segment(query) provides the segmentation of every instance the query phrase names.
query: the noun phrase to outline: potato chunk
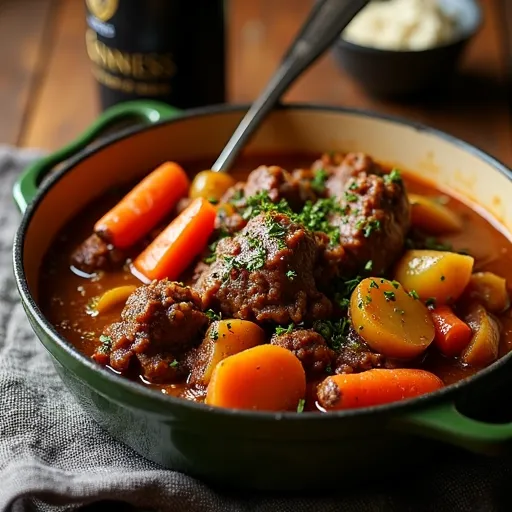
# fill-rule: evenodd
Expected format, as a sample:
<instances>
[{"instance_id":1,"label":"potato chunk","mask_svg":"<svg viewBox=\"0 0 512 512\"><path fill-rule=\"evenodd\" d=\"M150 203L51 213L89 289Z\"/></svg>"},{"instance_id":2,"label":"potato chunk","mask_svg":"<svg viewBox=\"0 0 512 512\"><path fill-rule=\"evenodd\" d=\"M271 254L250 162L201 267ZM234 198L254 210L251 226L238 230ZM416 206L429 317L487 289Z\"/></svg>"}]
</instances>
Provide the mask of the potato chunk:
<instances>
[{"instance_id":1,"label":"potato chunk","mask_svg":"<svg viewBox=\"0 0 512 512\"><path fill-rule=\"evenodd\" d=\"M474 257L451 252L428 250L411 250L406 252L396 266L395 279L401 283L407 291L415 291L422 301L433 300L438 304L444 304L458 299L470 281L474 263Z\"/></svg>"},{"instance_id":2,"label":"potato chunk","mask_svg":"<svg viewBox=\"0 0 512 512\"><path fill-rule=\"evenodd\" d=\"M427 308L419 301L410 296L398 282L377 278L366 278L359 284L352 294L350 304L350 311L353 327L372 349L389 357L401 358L405 359L415 357L422 353L433 341L435 333L433 322Z\"/></svg>"},{"instance_id":3,"label":"potato chunk","mask_svg":"<svg viewBox=\"0 0 512 512\"><path fill-rule=\"evenodd\" d=\"M243 320L233 319L228 320L222 320L213 322L210 326L201 345L198 350L196 363L192 372L190 380L192 384L197 384L208 385L213 370L218 363L227 357L253 347L265 343L265 332L259 326L252 322Z\"/></svg>"},{"instance_id":4,"label":"potato chunk","mask_svg":"<svg viewBox=\"0 0 512 512\"><path fill-rule=\"evenodd\" d=\"M466 321L471 328L473 333L470 343L462 355L462 361L476 367L485 367L497 360L499 352L499 345L500 335L498 323L485 309L481 304L475 304L471 309L466 318Z\"/></svg>"},{"instance_id":5,"label":"potato chunk","mask_svg":"<svg viewBox=\"0 0 512 512\"><path fill-rule=\"evenodd\" d=\"M440 235L448 233L460 231L462 227L462 222L460 218L455 212L431 199L424 196L410 193L408 195L411 206L411 224L414 226L434 235Z\"/></svg>"},{"instance_id":6,"label":"potato chunk","mask_svg":"<svg viewBox=\"0 0 512 512\"><path fill-rule=\"evenodd\" d=\"M464 293L468 298L480 302L489 311L493 313L500 313L509 307L510 303L506 280L503 278L491 272L477 272L472 275L468 286Z\"/></svg>"}]
</instances>

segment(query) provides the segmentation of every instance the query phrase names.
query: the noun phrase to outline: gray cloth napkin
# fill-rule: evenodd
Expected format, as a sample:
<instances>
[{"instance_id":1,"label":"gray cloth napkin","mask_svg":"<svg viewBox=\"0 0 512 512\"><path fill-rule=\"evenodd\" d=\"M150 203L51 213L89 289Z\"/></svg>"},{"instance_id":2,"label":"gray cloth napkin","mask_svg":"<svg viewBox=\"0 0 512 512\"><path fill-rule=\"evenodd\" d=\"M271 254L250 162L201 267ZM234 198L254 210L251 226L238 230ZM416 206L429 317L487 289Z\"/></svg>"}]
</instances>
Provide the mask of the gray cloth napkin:
<instances>
[{"instance_id":1,"label":"gray cloth napkin","mask_svg":"<svg viewBox=\"0 0 512 512\"><path fill-rule=\"evenodd\" d=\"M185 475L163 469L139 456L123 445L115 441L84 413L61 383L52 365L50 357L32 332L19 301L13 278L11 255L12 240L20 218L11 198L11 188L18 174L39 153L0 147L0 456L0 510L68 510L89 504L110 500L146 509L199 512L207 511L298 512L309 510L326 511L491 511L512 510L512 465L508 460L483 458L447 449L445 458L426 468L418 459L418 469L410 476L352 490L330 494L272 495L254 492L244 493L216 489ZM107 502L108 510L115 510L113 501Z\"/></svg>"}]
</instances>

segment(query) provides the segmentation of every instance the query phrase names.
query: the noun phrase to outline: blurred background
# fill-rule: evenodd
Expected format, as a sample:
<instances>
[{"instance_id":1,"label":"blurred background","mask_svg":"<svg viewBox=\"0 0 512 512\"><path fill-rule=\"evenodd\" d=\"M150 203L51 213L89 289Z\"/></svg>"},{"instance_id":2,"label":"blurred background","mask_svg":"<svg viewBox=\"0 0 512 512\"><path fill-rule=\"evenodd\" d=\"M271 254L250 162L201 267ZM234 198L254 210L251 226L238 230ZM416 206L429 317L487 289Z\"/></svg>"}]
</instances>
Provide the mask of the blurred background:
<instances>
[{"instance_id":1,"label":"blurred background","mask_svg":"<svg viewBox=\"0 0 512 512\"><path fill-rule=\"evenodd\" d=\"M97 84L91 72L91 62L86 50L86 5L84 0L0 0L0 60L2 67L0 78L0 143L55 150L72 140L96 118L101 110ZM410 98L383 99L369 93L343 66L332 52L327 53L300 79L285 97L285 101L313 102L376 110L381 112L404 116L432 125L476 144L512 166L512 0L481 0L484 21L477 33L469 42L455 77L448 86ZM230 0L224 3L226 19L226 101L234 103L249 102L255 98L277 66L285 50L312 7L313 0ZM179 37L190 40L194 38L194 23L182 24ZM436 80L443 82L444 78L441 72Z\"/></svg>"}]
</instances>

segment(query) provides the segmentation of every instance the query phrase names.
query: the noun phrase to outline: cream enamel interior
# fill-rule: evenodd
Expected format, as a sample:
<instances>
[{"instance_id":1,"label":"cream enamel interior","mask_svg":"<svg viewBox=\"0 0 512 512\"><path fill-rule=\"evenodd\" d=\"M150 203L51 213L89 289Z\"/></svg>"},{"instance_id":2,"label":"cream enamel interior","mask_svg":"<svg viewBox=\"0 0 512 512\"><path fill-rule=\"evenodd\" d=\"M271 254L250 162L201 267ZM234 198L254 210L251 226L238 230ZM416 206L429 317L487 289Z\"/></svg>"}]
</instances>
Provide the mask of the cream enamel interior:
<instances>
[{"instance_id":1,"label":"cream enamel interior","mask_svg":"<svg viewBox=\"0 0 512 512\"><path fill-rule=\"evenodd\" d=\"M392 164L428 179L436 184L476 203L508 232L512 232L512 210L506 198L512 197L512 182L483 159L436 135L389 120L374 118L356 113L306 109L288 109L275 112L268 118L247 148L247 152L321 152L334 149L345 151L364 151L381 161ZM27 229L23 253L23 262L30 292L37 302L38 273L41 260L53 238L66 221L92 199L110 187L143 175L165 160L182 160L217 155L241 118L240 111L194 117L155 127L118 141L98 151L81 161L55 184L40 203Z\"/></svg>"}]
</instances>

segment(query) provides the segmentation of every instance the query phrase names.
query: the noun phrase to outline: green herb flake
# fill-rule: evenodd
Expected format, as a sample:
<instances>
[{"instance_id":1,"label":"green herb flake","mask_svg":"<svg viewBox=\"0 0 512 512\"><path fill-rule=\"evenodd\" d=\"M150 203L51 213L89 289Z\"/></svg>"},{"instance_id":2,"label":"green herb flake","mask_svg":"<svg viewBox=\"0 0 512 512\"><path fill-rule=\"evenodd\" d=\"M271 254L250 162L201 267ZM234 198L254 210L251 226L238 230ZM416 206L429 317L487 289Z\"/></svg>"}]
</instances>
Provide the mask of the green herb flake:
<instances>
[{"instance_id":1,"label":"green herb flake","mask_svg":"<svg viewBox=\"0 0 512 512\"><path fill-rule=\"evenodd\" d=\"M432 297L430 297L426 299L425 304L427 307L431 307L429 306L435 307L436 305L436 299Z\"/></svg>"},{"instance_id":2,"label":"green herb flake","mask_svg":"<svg viewBox=\"0 0 512 512\"><path fill-rule=\"evenodd\" d=\"M365 297L365 301L364 302L365 306L369 305L372 301L372 299L370 295L366 295Z\"/></svg>"},{"instance_id":3,"label":"green herb flake","mask_svg":"<svg viewBox=\"0 0 512 512\"><path fill-rule=\"evenodd\" d=\"M217 313L212 309L208 309L205 313L205 314L210 320L211 321L221 320L222 316L219 312L219 314Z\"/></svg>"},{"instance_id":4,"label":"green herb flake","mask_svg":"<svg viewBox=\"0 0 512 512\"><path fill-rule=\"evenodd\" d=\"M345 192L344 197L344 199L348 202L352 203L357 201L358 197L357 195L349 192Z\"/></svg>"},{"instance_id":5,"label":"green herb flake","mask_svg":"<svg viewBox=\"0 0 512 512\"><path fill-rule=\"evenodd\" d=\"M394 280L392 281L391 282L392 286L396 289L398 289L400 287L400 283L398 281Z\"/></svg>"},{"instance_id":6,"label":"green herb flake","mask_svg":"<svg viewBox=\"0 0 512 512\"><path fill-rule=\"evenodd\" d=\"M325 371L327 374L331 374L332 373L332 369L331 365L326 365L325 370Z\"/></svg>"},{"instance_id":7,"label":"green herb flake","mask_svg":"<svg viewBox=\"0 0 512 512\"><path fill-rule=\"evenodd\" d=\"M352 182L348 188L353 191L356 190L358 190L359 187L356 181Z\"/></svg>"},{"instance_id":8,"label":"green herb flake","mask_svg":"<svg viewBox=\"0 0 512 512\"><path fill-rule=\"evenodd\" d=\"M305 403L305 399L299 399L299 401L297 407L297 413L302 413L304 411Z\"/></svg>"},{"instance_id":9,"label":"green herb flake","mask_svg":"<svg viewBox=\"0 0 512 512\"><path fill-rule=\"evenodd\" d=\"M384 296L387 302L396 300L395 293L392 291L384 291Z\"/></svg>"},{"instance_id":10,"label":"green herb flake","mask_svg":"<svg viewBox=\"0 0 512 512\"><path fill-rule=\"evenodd\" d=\"M393 168L390 173L385 175L384 176L383 178L386 185L389 185L394 183L398 184L402 183L402 177L400 172L397 168Z\"/></svg>"},{"instance_id":11,"label":"green herb flake","mask_svg":"<svg viewBox=\"0 0 512 512\"><path fill-rule=\"evenodd\" d=\"M99 348L99 352L103 354L107 354L110 352L112 344L112 340L110 336L108 336L101 334L99 338L101 345Z\"/></svg>"},{"instance_id":12,"label":"green herb flake","mask_svg":"<svg viewBox=\"0 0 512 512\"><path fill-rule=\"evenodd\" d=\"M364 269L367 271L371 271L373 268L373 261L371 260L369 260L365 265Z\"/></svg>"},{"instance_id":13,"label":"green herb flake","mask_svg":"<svg viewBox=\"0 0 512 512\"><path fill-rule=\"evenodd\" d=\"M381 227L381 224L379 220L373 219L367 222L365 227L364 230L364 236L365 238L369 238L374 231L379 231Z\"/></svg>"},{"instance_id":14,"label":"green herb flake","mask_svg":"<svg viewBox=\"0 0 512 512\"><path fill-rule=\"evenodd\" d=\"M418 294L415 290L412 290L408 292L409 296L411 296L413 299L418 300L420 299L418 298L420 298Z\"/></svg>"},{"instance_id":15,"label":"green herb flake","mask_svg":"<svg viewBox=\"0 0 512 512\"><path fill-rule=\"evenodd\" d=\"M314 177L311 181L311 187L316 193L321 194L325 191L325 184L328 178L328 175L325 169L321 168L316 171Z\"/></svg>"},{"instance_id":16,"label":"green herb flake","mask_svg":"<svg viewBox=\"0 0 512 512\"><path fill-rule=\"evenodd\" d=\"M363 308L363 303L362 299L359 299L358 304L358 308L361 309Z\"/></svg>"},{"instance_id":17,"label":"green herb flake","mask_svg":"<svg viewBox=\"0 0 512 512\"><path fill-rule=\"evenodd\" d=\"M170 363L169 362L169 367L174 368L178 366L179 363L176 359L174 360Z\"/></svg>"},{"instance_id":18,"label":"green herb flake","mask_svg":"<svg viewBox=\"0 0 512 512\"><path fill-rule=\"evenodd\" d=\"M212 324L209 335L210 339L214 341L215 342L218 340L219 336L218 329L218 325L216 324Z\"/></svg>"},{"instance_id":19,"label":"green herb flake","mask_svg":"<svg viewBox=\"0 0 512 512\"><path fill-rule=\"evenodd\" d=\"M372 279L370 282L370 284L369 288L372 288L379 289L379 287L375 280Z\"/></svg>"},{"instance_id":20,"label":"green herb flake","mask_svg":"<svg viewBox=\"0 0 512 512\"><path fill-rule=\"evenodd\" d=\"M276 326L275 330L275 334L278 336L291 333L294 329L296 324L292 323L285 328L281 326Z\"/></svg>"},{"instance_id":21,"label":"green herb flake","mask_svg":"<svg viewBox=\"0 0 512 512\"><path fill-rule=\"evenodd\" d=\"M293 281L296 276L297 278L297 274L296 271L292 270L288 270L286 273L287 278L292 281Z\"/></svg>"},{"instance_id":22,"label":"green herb flake","mask_svg":"<svg viewBox=\"0 0 512 512\"><path fill-rule=\"evenodd\" d=\"M219 200L213 197L210 197L206 200L209 200L207 201L214 205L219 203Z\"/></svg>"},{"instance_id":23,"label":"green herb flake","mask_svg":"<svg viewBox=\"0 0 512 512\"><path fill-rule=\"evenodd\" d=\"M347 344L347 333L350 323L347 317L344 317L336 321L323 321L319 320L313 323L313 329L321 335L325 339L327 344L334 350L339 351L343 345Z\"/></svg>"}]
</instances>

